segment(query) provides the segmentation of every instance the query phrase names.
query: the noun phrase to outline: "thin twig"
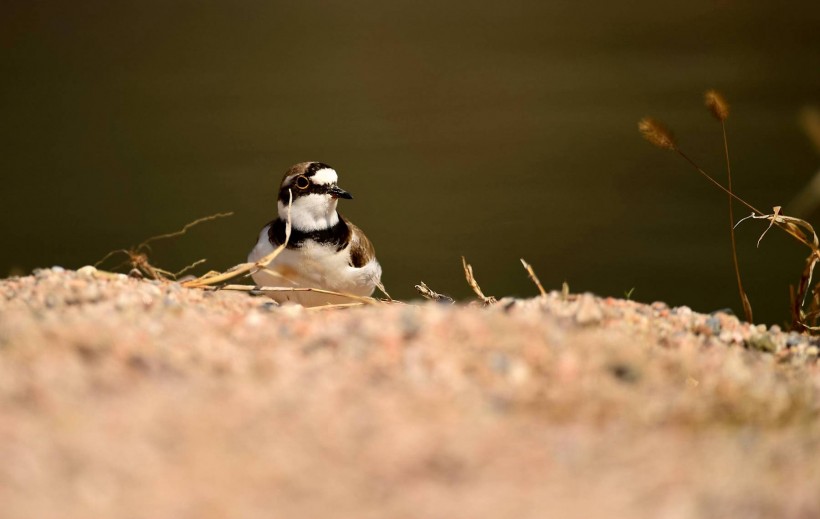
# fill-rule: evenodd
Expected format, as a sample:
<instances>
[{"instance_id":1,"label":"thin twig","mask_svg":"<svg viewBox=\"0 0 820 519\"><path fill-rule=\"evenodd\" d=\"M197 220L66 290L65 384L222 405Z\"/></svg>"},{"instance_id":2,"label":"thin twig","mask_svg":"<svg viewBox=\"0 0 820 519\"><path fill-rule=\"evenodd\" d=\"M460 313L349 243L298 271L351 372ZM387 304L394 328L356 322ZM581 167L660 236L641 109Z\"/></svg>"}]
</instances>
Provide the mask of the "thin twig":
<instances>
[{"instance_id":1,"label":"thin twig","mask_svg":"<svg viewBox=\"0 0 820 519\"><path fill-rule=\"evenodd\" d=\"M167 281L176 278L183 273L204 262L206 260L199 260L176 273L171 272L151 265L148 259L147 251L151 250L149 243L156 240L179 236L184 234L192 227L201 223L233 215L232 211L227 213L219 213L197 219L185 225L182 229L174 232L151 237L136 246L129 249L119 249L109 252L101 259L94 264L95 268L99 266L115 254L120 253L125 254L129 259L122 264L131 263L132 271L135 269L151 279ZM113 269L117 269L123 265L119 265Z\"/></svg>"},{"instance_id":2,"label":"thin twig","mask_svg":"<svg viewBox=\"0 0 820 519\"><path fill-rule=\"evenodd\" d=\"M700 173L704 177L735 200L737 200L755 213L760 216L765 216L765 213L764 213L729 190L712 177L701 168L687 155L683 151L676 147L674 150ZM796 233L788 226L778 221L775 224L799 242L812 249L812 245L803 237Z\"/></svg>"},{"instance_id":3,"label":"thin twig","mask_svg":"<svg viewBox=\"0 0 820 519\"><path fill-rule=\"evenodd\" d=\"M522 258L520 260L523 266L528 273L529 277L537 287L540 293L542 298L547 299L547 293L541 283L539 279L535 273L531 265Z\"/></svg>"},{"instance_id":4,"label":"thin twig","mask_svg":"<svg viewBox=\"0 0 820 519\"><path fill-rule=\"evenodd\" d=\"M727 186L730 194L728 200L731 246L733 263L740 297L746 320L751 323L753 322L753 311L747 294L743 287L738 259L736 241L734 224L733 205L734 201L731 194L733 190L731 168L727 134L725 120L724 116L720 121L722 130L727 173Z\"/></svg>"},{"instance_id":5,"label":"thin twig","mask_svg":"<svg viewBox=\"0 0 820 519\"><path fill-rule=\"evenodd\" d=\"M165 234L154 236L144 241L139 245L137 246L137 250L147 247L148 243L154 241L183 235L191 228L201 223L234 215L233 211L225 213L218 213L195 220L187 224L181 229L177 231Z\"/></svg>"},{"instance_id":6,"label":"thin twig","mask_svg":"<svg viewBox=\"0 0 820 519\"><path fill-rule=\"evenodd\" d=\"M367 303L357 302L349 303L330 304L310 307L306 307L305 310L310 311L314 311L334 309L338 309L358 307L367 305Z\"/></svg>"},{"instance_id":7,"label":"thin twig","mask_svg":"<svg viewBox=\"0 0 820 519\"><path fill-rule=\"evenodd\" d=\"M380 280L376 282L376 286L386 297L389 302L393 302L393 298L390 295L386 290L383 283Z\"/></svg>"},{"instance_id":8,"label":"thin twig","mask_svg":"<svg viewBox=\"0 0 820 519\"><path fill-rule=\"evenodd\" d=\"M342 297L346 298L366 304L379 304L382 302L370 297L362 296L312 287L271 287L265 286L261 287L250 285L226 285L218 288L218 290L244 291L247 292L311 292Z\"/></svg>"},{"instance_id":9,"label":"thin twig","mask_svg":"<svg viewBox=\"0 0 820 519\"><path fill-rule=\"evenodd\" d=\"M472 267L466 262L466 258L462 255L462 262L466 280L468 284L481 301L486 306L496 303L497 299L492 296L485 296L475 278Z\"/></svg>"},{"instance_id":10,"label":"thin twig","mask_svg":"<svg viewBox=\"0 0 820 519\"><path fill-rule=\"evenodd\" d=\"M287 247L291 234L292 227L290 215L292 204L292 191L289 190L289 197L287 219L285 231L285 241L269 254L257 261L240 264L226 272L215 275L206 275L190 281L183 283L183 286L190 288L203 288L226 282L239 277L252 274L264 269Z\"/></svg>"},{"instance_id":11,"label":"thin twig","mask_svg":"<svg viewBox=\"0 0 820 519\"><path fill-rule=\"evenodd\" d=\"M126 249L116 249L118 250L113 250L109 252L94 264L94 268L98 267L107 260L114 255L118 253L122 253L131 256L130 251ZM120 267L122 264L119 264L115 269ZM123 264L127 262L126 260Z\"/></svg>"},{"instance_id":12,"label":"thin twig","mask_svg":"<svg viewBox=\"0 0 820 519\"><path fill-rule=\"evenodd\" d=\"M453 298L443 294L441 294L431 289L425 282L421 281L419 285L415 285L415 289L420 295L426 299L444 303L453 304L454 302Z\"/></svg>"},{"instance_id":13,"label":"thin twig","mask_svg":"<svg viewBox=\"0 0 820 519\"><path fill-rule=\"evenodd\" d=\"M185 267L177 272L173 274L174 278L177 278L184 273L207 261L206 259L200 259Z\"/></svg>"}]
</instances>

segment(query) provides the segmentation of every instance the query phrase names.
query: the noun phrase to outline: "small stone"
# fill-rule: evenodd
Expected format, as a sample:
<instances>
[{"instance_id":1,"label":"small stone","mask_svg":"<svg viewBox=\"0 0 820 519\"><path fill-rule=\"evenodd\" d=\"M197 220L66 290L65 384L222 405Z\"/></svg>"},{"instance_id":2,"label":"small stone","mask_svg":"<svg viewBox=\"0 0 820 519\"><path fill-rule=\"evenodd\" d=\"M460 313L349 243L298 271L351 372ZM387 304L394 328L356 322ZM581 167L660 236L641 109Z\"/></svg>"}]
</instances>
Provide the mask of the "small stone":
<instances>
[{"instance_id":1,"label":"small stone","mask_svg":"<svg viewBox=\"0 0 820 519\"><path fill-rule=\"evenodd\" d=\"M793 347L798 345L802 342L801 337L800 335L793 333L791 334L790 334L786 340L786 346L789 347Z\"/></svg>"},{"instance_id":2,"label":"small stone","mask_svg":"<svg viewBox=\"0 0 820 519\"><path fill-rule=\"evenodd\" d=\"M768 353L776 353L778 349L776 344L769 334L760 334L751 336L745 343L747 348Z\"/></svg>"},{"instance_id":3,"label":"small stone","mask_svg":"<svg viewBox=\"0 0 820 519\"><path fill-rule=\"evenodd\" d=\"M270 312L277 308L279 306L277 302L272 301L268 301L270 302L265 302L258 307L261 309Z\"/></svg>"},{"instance_id":4,"label":"small stone","mask_svg":"<svg viewBox=\"0 0 820 519\"><path fill-rule=\"evenodd\" d=\"M578 309L575 316L576 322L581 325L586 325L597 324L602 320L604 316L602 311L598 304L592 296L588 295L583 295L579 302Z\"/></svg>"},{"instance_id":5,"label":"small stone","mask_svg":"<svg viewBox=\"0 0 820 519\"><path fill-rule=\"evenodd\" d=\"M55 273L64 273L65 271L65 269L63 267L59 266L53 266L51 270Z\"/></svg>"},{"instance_id":6,"label":"small stone","mask_svg":"<svg viewBox=\"0 0 820 519\"><path fill-rule=\"evenodd\" d=\"M152 284L147 284L149 285L145 285L144 291L148 294L152 296L157 296L161 295L162 292L160 288Z\"/></svg>"},{"instance_id":7,"label":"small stone","mask_svg":"<svg viewBox=\"0 0 820 519\"><path fill-rule=\"evenodd\" d=\"M718 318L714 316L711 316L706 319L705 325L709 327L714 335L718 335L721 331L721 324Z\"/></svg>"},{"instance_id":8,"label":"small stone","mask_svg":"<svg viewBox=\"0 0 820 519\"><path fill-rule=\"evenodd\" d=\"M617 379L626 383L635 383L639 381L640 377L640 372L630 364L618 362L608 366L610 373Z\"/></svg>"},{"instance_id":9,"label":"small stone","mask_svg":"<svg viewBox=\"0 0 820 519\"><path fill-rule=\"evenodd\" d=\"M77 270L77 274L82 277L92 277L96 274L97 270L94 266L86 265Z\"/></svg>"},{"instance_id":10,"label":"small stone","mask_svg":"<svg viewBox=\"0 0 820 519\"><path fill-rule=\"evenodd\" d=\"M693 312L692 309L687 306L682 306L674 309L674 313L682 317L687 317L691 316Z\"/></svg>"}]
</instances>

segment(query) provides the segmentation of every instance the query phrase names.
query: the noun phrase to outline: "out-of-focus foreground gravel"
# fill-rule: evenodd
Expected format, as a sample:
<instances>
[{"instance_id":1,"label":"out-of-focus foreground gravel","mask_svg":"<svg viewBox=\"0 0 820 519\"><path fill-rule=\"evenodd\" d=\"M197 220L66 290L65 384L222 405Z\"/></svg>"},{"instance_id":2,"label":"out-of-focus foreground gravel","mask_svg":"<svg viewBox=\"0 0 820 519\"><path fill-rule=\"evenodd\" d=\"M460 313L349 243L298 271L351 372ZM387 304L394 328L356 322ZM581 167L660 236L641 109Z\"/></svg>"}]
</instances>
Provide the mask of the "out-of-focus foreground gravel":
<instances>
[{"instance_id":1,"label":"out-of-focus foreground gravel","mask_svg":"<svg viewBox=\"0 0 820 519\"><path fill-rule=\"evenodd\" d=\"M207 292L101 273L85 266L79 273L55 268L0 281L0 518L502 518L820 518L820 381L815 340L740 323L735 317L584 295L503 301L489 308L428 303L383 305L344 310L279 309L266 299L233 292Z\"/></svg>"}]
</instances>

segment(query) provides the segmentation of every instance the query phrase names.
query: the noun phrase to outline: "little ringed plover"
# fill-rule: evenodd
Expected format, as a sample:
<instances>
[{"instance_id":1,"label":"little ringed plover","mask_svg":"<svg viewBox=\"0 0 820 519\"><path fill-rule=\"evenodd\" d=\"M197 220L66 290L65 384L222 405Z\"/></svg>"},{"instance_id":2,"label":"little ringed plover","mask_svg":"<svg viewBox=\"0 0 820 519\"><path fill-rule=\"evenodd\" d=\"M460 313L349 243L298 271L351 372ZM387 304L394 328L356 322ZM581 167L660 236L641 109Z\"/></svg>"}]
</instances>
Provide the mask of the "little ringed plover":
<instances>
[{"instance_id":1,"label":"little ringed plover","mask_svg":"<svg viewBox=\"0 0 820 519\"><path fill-rule=\"evenodd\" d=\"M351 195L337 185L338 177L334 169L322 162L304 162L292 166L285 174L280 185L277 204L278 216L260 231L257 243L248 256L248 262L256 262L285 242L287 218L291 220L291 234L286 247L267 267L278 275L261 270L252 275L256 285L270 286L317 288L361 296L370 296L380 281L382 270L376 258L373 246L363 232L337 212L338 199L352 199ZM309 306L350 302L349 298L307 291L301 292L267 292L271 297L281 303L291 302ZM292 199L289 213L288 206L291 195Z\"/></svg>"}]
</instances>

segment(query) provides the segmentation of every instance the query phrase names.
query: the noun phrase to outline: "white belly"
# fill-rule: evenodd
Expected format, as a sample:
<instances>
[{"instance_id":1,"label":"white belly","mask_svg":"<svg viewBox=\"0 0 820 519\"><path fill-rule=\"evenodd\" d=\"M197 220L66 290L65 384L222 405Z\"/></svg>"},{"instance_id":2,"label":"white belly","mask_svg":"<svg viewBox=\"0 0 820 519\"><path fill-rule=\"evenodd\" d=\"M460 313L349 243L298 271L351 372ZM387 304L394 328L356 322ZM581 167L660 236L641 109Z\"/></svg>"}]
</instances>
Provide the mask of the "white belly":
<instances>
[{"instance_id":1,"label":"white belly","mask_svg":"<svg viewBox=\"0 0 820 519\"><path fill-rule=\"evenodd\" d=\"M337 252L335 247L322 246L312 241L306 241L299 249L284 249L267 267L280 275L261 270L252 276L255 283L260 286L275 287L287 287L316 288L360 296L370 296L380 280L381 268L375 258L361 268L354 268L349 263L349 253L347 249ZM269 292L270 297L281 303L292 302L307 306L315 306L354 302L350 298L313 292L285 292ZM260 233L258 242L247 258L249 262L256 262L274 250L268 239L267 225Z\"/></svg>"}]
</instances>

